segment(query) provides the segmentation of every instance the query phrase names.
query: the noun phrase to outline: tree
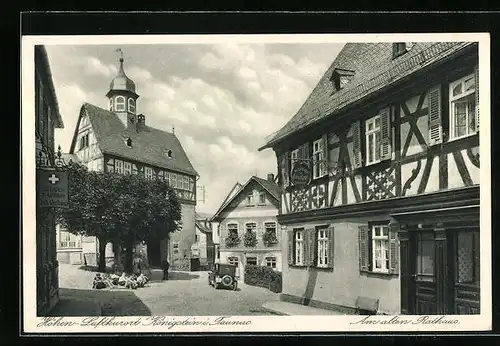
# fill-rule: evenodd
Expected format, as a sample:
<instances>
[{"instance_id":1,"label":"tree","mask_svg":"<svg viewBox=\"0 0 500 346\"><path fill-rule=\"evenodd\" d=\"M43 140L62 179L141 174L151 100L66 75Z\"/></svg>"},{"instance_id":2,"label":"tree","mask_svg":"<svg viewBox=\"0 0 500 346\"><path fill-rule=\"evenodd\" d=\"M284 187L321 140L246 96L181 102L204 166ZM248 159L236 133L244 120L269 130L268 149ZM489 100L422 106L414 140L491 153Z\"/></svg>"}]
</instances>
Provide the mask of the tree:
<instances>
[{"instance_id":1,"label":"tree","mask_svg":"<svg viewBox=\"0 0 500 346\"><path fill-rule=\"evenodd\" d=\"M162 180L148 180L140 175L128 175L122 177L121 183L125 185L123 188L126 192L119 195L116 204L116 208L120 210L125 220L122 224L120 231L121 244L127 249L131 249L138 243L156 241L163 239L171 233L181 229L181 207L176 195L167 182ZM125 267L127 271L131 270L133 257L131 251L127 251L126 256Z\"/></svg>"},{"instance_id":2,"label":"tree","mask_svg":"<svg viewBox=\"0 0 500 346\"><path fill-rule=\"evenodd\" d=\"M105 272L105 248L107 243L111 242L116 245L123 246L130 250L139 242L155 238L162 239L181 228L181 207L176 195L165 180L147 180L143 175L124 175L107 172L88 171L86 167L73 162L69 167L69 208L58 210L58 222L72 233L98 237L99 245L98 271ZM132 251L128 251L125 266L128 272L132 270Z\"/></svg>"},{"instance_id":3,"label":"tree","mask_svg":"<svg viewBox=\"0 0 500 346\"><path fill-rule=\"evenodd\" d=\"M106 267L105 258L105 247L108 242L115 240L119 237L119 228L121 224L125 219L117 209L114 203L119 193L120 179L117 175L110 173L90 171L84 166L77 163L71 162L68 167L69 173L69 208L65 209L58 209L57 218L59 223L72 233L87 236L94 236L98 239L99 247L98 270L104 272Z\"/></svg>"}]
</instances>

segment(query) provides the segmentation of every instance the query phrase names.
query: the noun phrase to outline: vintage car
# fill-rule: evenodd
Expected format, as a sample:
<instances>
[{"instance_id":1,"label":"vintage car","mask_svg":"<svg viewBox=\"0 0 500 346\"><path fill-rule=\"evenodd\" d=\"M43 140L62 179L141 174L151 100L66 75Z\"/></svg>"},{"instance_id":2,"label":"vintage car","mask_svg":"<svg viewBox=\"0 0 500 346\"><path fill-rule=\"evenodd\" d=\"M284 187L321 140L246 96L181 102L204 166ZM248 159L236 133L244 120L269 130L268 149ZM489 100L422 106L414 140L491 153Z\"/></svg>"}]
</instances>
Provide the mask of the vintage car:
<instances>
[{"instance_id":1,"label":"vintage car","mask_svg":"<svg viewBox=\"0 0 500 346\"><path fill-rule=\"evenodd\" d=\"M235 265L227 264L222 264L216 263L213 267L208 276L208 284L212 286L216 289L223 287L223 288L237 290L237 278L236 274L237 268Z\"/></svg>"}]
</instances>

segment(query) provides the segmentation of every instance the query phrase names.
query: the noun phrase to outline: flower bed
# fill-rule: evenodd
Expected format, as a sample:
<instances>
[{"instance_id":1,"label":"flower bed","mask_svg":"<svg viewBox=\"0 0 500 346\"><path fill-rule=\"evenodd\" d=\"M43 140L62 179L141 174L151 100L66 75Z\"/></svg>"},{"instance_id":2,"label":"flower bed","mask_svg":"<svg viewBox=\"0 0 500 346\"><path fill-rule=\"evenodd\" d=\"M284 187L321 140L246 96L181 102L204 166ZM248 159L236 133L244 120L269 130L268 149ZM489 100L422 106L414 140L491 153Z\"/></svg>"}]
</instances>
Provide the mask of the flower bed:
<instances>
[{"instance_id":1,"label":"flower bed","mask_svg":"<svg viewBox=\"0 0 500 346\"><path fill-rule=\"evenodd\" d=\"M282 293L282 273L271 268L266 266L246 265L245 268L244 282L249 285L257 286L266 288L275 293Z\"/></svg>"},{"instance_id":2,"label":"flower bed","mask_svg":"<svg viewBox=\"0 0 500 346\"><path fill-rule=\"evenodd\" d=\"M95 277L94 276L93 287L95 289L120 288L135 289L140 288L146 286L150 279L149 277L143 274L138 275L138 276L134 274L128 275L124 273L120 275L116 274L111 274L97 273Z\"/></svg>"}]
</instances>

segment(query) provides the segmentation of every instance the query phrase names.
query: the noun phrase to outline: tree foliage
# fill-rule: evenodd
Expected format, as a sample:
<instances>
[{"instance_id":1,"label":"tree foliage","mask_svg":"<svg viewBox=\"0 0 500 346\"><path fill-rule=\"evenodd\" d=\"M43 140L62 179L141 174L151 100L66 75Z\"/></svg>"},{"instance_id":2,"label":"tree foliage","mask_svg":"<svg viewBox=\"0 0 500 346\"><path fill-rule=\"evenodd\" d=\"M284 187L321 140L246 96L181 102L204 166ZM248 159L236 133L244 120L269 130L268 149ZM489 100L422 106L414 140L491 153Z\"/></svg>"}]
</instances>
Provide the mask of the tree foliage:
<instances>
[{"instance_id":1,"label":"tree foliage","mask_svg":"<svg viewBox=\"0 0 500 346\"><path fill-rule=\"evenodd\" d=\"M58 222L72 233L98 237L100 248L99 271L105 270L105 259L104 255L105 245L109 242L131 249L134 244L154 238L162 239L181 228L181 207L176 195L167 182L160 180L147 180L143 175L124 175L108 172L90 171L85 167L77 163L70 163L69 168L69 209L58 209Z\"/></svg>"}]
</instances>

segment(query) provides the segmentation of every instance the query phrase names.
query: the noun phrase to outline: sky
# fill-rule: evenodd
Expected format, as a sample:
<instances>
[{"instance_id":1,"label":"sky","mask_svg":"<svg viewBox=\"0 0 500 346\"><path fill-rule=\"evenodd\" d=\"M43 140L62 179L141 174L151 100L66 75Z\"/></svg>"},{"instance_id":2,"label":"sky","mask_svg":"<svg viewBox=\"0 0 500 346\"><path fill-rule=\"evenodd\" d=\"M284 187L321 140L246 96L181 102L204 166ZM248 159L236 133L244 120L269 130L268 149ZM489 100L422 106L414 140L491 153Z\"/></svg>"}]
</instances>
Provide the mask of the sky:
<instances>
[{"instance_id":1,"label":"sky","mask_svg":"<svg viewBox=\"0 0 500 346\"><path fill-rule=\"evenodd\" d=\"M265 178L269 172L276 175L276 158L271 148L260 152L258 148L265 144L267 136L278 130L296 113L344 45L337 43L292 43L240 44L230 43L206 44L103 45L50 45L46 46L61 114L64 122L64 129L56 129L55 141L65 153L69 150L80 108L84 101L106 109L108 103L105 95L109 89L109 84L117 72L119 55L118 48L123 51L125 73L136 83L136 91L140 96L137 103L137 112L146 115L146 124L170 132L173 127L190 160L200 176L197 184L205 187L205 201L198 201L197 210L206 213L214 213L236 182L245 183L253 174Z\"/></svg>"}]
</instances>

